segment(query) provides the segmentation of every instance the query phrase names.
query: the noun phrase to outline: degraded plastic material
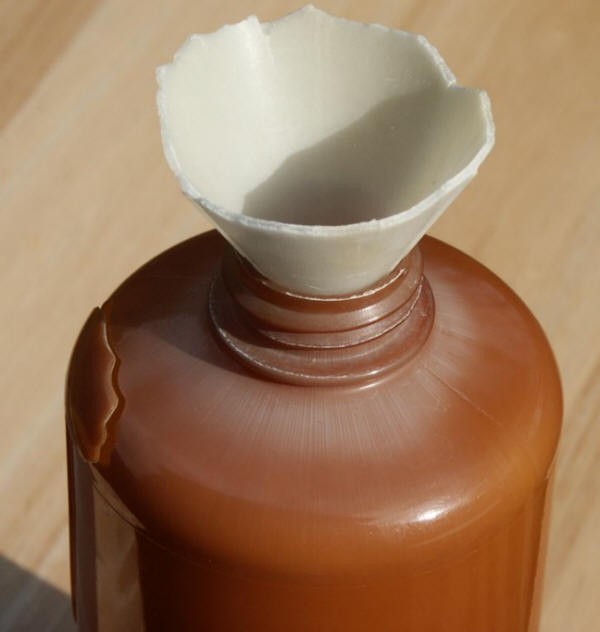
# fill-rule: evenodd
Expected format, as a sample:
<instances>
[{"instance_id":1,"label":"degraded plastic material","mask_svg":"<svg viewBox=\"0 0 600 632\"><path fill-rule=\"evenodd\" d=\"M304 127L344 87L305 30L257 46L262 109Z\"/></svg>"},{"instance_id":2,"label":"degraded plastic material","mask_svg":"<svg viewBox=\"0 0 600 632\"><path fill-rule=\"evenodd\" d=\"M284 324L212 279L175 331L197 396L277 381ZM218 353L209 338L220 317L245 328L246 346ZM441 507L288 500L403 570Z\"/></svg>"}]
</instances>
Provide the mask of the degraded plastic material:
<instances>
[{"instance_id":1,"label":"degraded plastic material","mask_svg":"<svg viewBox=\"0 0 600 632\"><path fill-rule=\"evenodd\" d=\"M303 294L332 295L359 292L390 272L474 176L494 144L494 127L487 93L459 85L439 53L423 36L334 17L309 5L281 19L263 25L253 16L210 34L190 36L172 62L158 69L158 104L165 154L186 195L199 204L226 239L268 279Z\"/></svg>"}]
</instances>

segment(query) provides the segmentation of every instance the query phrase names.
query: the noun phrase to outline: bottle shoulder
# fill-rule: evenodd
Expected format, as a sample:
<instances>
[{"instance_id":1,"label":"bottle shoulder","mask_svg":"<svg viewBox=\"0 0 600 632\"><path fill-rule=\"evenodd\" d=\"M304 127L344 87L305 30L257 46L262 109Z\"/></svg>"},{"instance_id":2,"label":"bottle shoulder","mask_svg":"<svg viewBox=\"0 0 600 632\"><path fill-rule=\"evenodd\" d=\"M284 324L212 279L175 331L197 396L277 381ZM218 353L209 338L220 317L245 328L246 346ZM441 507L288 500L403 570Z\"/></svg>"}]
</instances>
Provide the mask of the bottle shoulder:
<instances>
[{"instance_id":1,"label":"bottle shoulder","mask_svg":"<svg viewBox=\"0 0 600 632\"><path fill-rule=\"evenodd\" d=\"M119 400L106 423L106 440L93 466L98 484L149 532L158 532L175 547L208 552L226 565L228 559L273 571L304 567L309 574L334 569L345 571L358 564L356 550L368 552L360 562L379 569L396 559L421 560L424 550L436 556L434 541L445 549L491 529L498 516L513 512L546 478L554 456L561 418L560 386L552 354L537 322L515 294L491 272L459 251L428 237L420 243L435 302L435 319L427 342L410 362L376 382L354 386L308 387L271 382L245 369L221 346L211 327L205 300L222 255L223 240L213 232L190 240L156 258L128 279L102 308L102 317L106 344L117 361L110 366ZM82 400L67 390L67 409L73 427L73 402ZM106 369L96 372L106 389Z\"/></svg>"}]
</instances>

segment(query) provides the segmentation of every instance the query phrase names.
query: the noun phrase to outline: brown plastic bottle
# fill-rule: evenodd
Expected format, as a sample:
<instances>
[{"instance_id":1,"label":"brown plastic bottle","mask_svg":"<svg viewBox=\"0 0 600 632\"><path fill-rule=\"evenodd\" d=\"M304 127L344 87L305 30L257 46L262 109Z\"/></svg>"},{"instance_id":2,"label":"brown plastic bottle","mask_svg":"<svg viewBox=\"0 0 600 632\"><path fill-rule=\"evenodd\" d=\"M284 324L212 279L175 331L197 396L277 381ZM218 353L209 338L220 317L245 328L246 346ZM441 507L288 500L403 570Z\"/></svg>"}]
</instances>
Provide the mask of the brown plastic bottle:
<instances>
[{"instance_id":1,"label":"brown plastic bottle","mask_svg":"<svg viewBox=\"0 0 600 632\"><path fill-rule=\"evenodd\" d=\"M130 631L281 632L533 632L537 629L551 473L561 422L561 389L554 359L540 326L517 296L484 266L440 241L425 237L388 277L359 295L348 297L303 297L273 286L231 251L215 231L181 244L157 257L129 278L86 322L73 352L66 394L74 608L80 632Z\"/></svg>"}]
</instances>

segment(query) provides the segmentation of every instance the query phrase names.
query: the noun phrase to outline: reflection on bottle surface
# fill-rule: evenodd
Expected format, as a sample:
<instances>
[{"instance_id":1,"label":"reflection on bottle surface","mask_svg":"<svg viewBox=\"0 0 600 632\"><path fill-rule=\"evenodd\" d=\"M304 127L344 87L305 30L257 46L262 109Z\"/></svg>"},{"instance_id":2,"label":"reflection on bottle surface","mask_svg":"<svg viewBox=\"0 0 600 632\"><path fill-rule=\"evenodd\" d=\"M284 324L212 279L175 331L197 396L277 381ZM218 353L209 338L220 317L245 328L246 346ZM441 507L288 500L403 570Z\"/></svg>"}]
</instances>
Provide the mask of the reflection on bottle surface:
<instances>
[{"instance_id":1,"label":"reflection on bottle surface","mask_svg":"<svg viewBox=\"0 0 600 632\"><path fill-rule=\"evenodd\" d=\"M109 630L297 631L532 632L537 629L549 484L561 420L561 392L554 359L539 325L516 295L482 265L441 242L426 237L392 275L367 292L335 301L287 294L227 253L224 240L213 232L182 243L147 264L126 281L86 323L74 351L68 378L67 397L73 587L79 629L83 632Z\"/></svg>"}]
</instances>

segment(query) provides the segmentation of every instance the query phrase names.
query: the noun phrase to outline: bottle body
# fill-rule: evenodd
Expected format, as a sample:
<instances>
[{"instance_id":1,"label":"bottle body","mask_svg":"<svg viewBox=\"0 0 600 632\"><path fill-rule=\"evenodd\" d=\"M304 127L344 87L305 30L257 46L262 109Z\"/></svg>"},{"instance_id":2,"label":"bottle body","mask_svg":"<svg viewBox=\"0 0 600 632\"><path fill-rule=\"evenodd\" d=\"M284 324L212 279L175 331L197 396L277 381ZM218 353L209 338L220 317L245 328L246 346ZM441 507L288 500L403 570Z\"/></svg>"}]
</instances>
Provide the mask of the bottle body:
<instances>
[{"instance_id":1,"label":"bottle body","mask_svg":"<svg viewBox=\"0 0 600 632\"><path fill-rule=\"evenodd\" d=\"M216 330L209 300L219 274L225 242L213 232L169 250L136 273L86 323L72 358L67 395L73 585L79 630L320 630L419 630L532 632L536 630L549 485L561 418L560 386L552 355L538 324L521 302L500 280L471 259L436 240L425 238L420 246L435 308L405 299L411 310L389 329L396 335L422 318L419 331L402 342L403 362L381 373L368 368L374 344L391 334L387 331L368 342L351 345L351 367L364 366L368 379L315 383L311 367L337 363L312 351L295 351L289 366L306 365L307 383L272 380L272 354L239 361ZM314 316L307 311L286 331L287 312L279 316L277 334L293 335ZM236 348L248 356L256 341L237 331ZM278 351L278 343L260 334L266 349Z\"/></svg>"}]
</instances>

